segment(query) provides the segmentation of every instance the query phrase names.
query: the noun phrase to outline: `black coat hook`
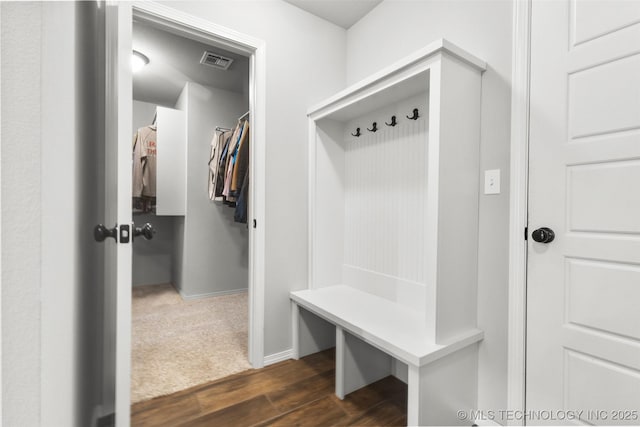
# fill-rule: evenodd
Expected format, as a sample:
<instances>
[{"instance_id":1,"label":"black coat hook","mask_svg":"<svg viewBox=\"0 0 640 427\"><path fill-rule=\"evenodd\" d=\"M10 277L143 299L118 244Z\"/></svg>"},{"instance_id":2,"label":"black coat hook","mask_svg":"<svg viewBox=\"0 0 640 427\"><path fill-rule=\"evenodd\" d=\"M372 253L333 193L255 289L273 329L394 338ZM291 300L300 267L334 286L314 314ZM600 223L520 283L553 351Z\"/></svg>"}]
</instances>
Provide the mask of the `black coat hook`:
<instances>
[{"instance_id":1,"label":"black coat hook","mask_svg":"<svg viewBox=\"0 0 640 427\"><path fill-rule=\"evenodd\" d=\"M391 123L384 122L388 126L394 127L398 124L396 120L396 116L394 114L391 118Z\"/></svg>"},{"instance_id":2,"label":"black coat hook","mask_svg":"<svg viewBox=\"0 0 640 427\"><path fill-rule=\"evenodd\" d=\"M406 116L407 118L412 120L416 120L420 117L419 114L419 110L416 108L414 108L413 111L413 116Z\"/></svg>"},{"instance_id":3,"label":"black coat hook","mask_svg":"<svg viewBox=\"0 0 640 427\"><path fill-rule=\"evenodd\" d=\"M367 128L367 130L368 130L375 133L378 129L377 128L377 122L373 122L372 129Z\"/></svg>"},{"instance_id":4,"label":"black coat hook","mask_svg":"<svg viewBox=\"0 0 640 427\"><path fill-rule=\"evenodd\" d=\"M356 137L360 137L361 135L360 129L359 126L356 130L356 133L354 134L352 133L351 135Z\"/></svg>"}]
</instances>

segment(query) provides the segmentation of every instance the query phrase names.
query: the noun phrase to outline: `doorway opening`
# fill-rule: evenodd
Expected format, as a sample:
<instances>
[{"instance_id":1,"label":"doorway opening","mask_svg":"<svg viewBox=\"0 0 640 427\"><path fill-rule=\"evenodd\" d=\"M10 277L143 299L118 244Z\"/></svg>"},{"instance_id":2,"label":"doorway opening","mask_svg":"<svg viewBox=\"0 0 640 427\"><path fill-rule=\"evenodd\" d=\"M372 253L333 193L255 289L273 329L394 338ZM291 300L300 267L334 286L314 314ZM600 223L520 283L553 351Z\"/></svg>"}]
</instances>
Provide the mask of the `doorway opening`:
<instances>
[{"instance_id":1,"label":"doorway opening","mask_svg":"<svg viewBox=\"0 0 640 427\"><path fill-rule=\"evenodd\" d=\"M140 168L138 185L135 165L132 201L133 219L137 227L152 223L155 233L150 241L139 237L133 242L132 340L131 403L138 402L180 390L263 364L263 262L264 233L262 229L264 182L264 131L257 70L263 60L259 42L242 40L242 36L225 34L226 29L150 4L133 7L132 50L142 53L148 62L139 72L133 74L132 112L133 160ZM145 143L149 132L153 134L153 147Z\"/></svg>"}]
</instances>

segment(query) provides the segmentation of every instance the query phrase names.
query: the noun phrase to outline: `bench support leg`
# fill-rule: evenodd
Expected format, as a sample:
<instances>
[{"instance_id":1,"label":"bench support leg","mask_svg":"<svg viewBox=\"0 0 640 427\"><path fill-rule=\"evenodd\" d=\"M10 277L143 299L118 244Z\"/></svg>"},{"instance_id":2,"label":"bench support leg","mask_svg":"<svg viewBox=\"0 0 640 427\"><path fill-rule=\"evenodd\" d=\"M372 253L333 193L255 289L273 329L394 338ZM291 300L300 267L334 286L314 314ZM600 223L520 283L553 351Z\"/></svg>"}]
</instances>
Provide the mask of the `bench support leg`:
<instances>
[{"instance_id":1,"label":"bench support leg","mask_svg":"<svg viewBox=\"0 0 640 427\"><path fill-rule=\"evenodd\" d=\"M421 368L413 365L408 365L408 390L407 413L407 424L410 426L415 426L420 425L421 414L420 411L420 396L423 388L426 388L426 384L423 385L421 379L421 371L426 370L426 367Z\"/></svg>"},{"instance_id":2,"label":"bench support leg","mask_svg":"<svg viewBox=\"0 0 640 427\"><path fill-rule=\"evenodd\" d=\"M346 332L340 327L336 327L336 396L343 400L346 395L356 390L381 379L392 373L392 358L387 354Z\"/></svg>"},{"instance_id":3,"label":"bench support leg","mask_svg":"<svg viewBox=\"0 0 640 427\"><path fill-rule=\"evenodd\" d=\"M335 346L335 338L334 325L317 316L311 312L302 308L292 301L291 303L292 333L293 358L296 359L331 348Z\"/></svg>"},{"instance_id":4,"label":"bench support leg","mask_svg":"<svg viewBox=\"0 0 640 427\"><path fill-rule=\"evenodd\" d=\"M422 367L408 365L408 397L407 420L408 425L469 425L469 420L458 418L458 411L464 411L468 414L476 408L477 390L477 344L473 344Z\"/></svg>"},{"instance_id":5,"label":"bench support leg","mask_svg":"<svg viewBox=\"0 0 640 427\"><path fill-rule=\"evenodd\" d=\"M292 355L293 359L298 360L300 356L299 355L299 319L300 315L299 310L299 306L294 302L290 300L291 310L291 314L292 336Z\"/></svg>"}]
</instances>

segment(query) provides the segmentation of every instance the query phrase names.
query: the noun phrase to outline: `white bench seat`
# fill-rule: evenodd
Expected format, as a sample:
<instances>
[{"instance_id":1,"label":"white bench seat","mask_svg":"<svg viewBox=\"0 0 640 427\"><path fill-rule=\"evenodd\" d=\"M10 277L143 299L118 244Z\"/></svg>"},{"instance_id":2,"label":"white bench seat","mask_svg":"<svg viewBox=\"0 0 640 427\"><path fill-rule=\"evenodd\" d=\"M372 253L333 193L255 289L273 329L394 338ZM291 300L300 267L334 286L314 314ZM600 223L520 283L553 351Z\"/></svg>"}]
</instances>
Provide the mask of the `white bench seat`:
<instances>
[{"instance_id":1,"label":"white bench seat","mask_svg":"<svg viewBox=\"0 0 640 427\"><path fill-rule=\"evenodd\" d=\"M409 425L430 423L444 418L426 416L427 407L433 407L425 399L433 400L434 389L442 390L442 381L456 381L457 376L472 375L471 371L467 371L468 361L440 364L434 373L428 369L429 365L436 365L436 361L466 348L483 339L483 332L478 329L472 329L444 343L429 341L423 313L392 301L345 285L336 285L323 288L291 292L292 308L294 357L298 358L331 345L327 337L335 332L336 358L336 394L340 398L355 390L392 373L390 358L398 360L407 365L408 389L408 419ZM305 324L302 320L300 308L312 313L335 327L335 331L327 331L326 324L322 333L317 332L312 324ZM368 346L362 344L357 341L366 342ZM349 337L345 331L356 339Z\"/></svg>"},{"instance_id":2,"label":"white bench seat","mask_svg":"<svg viewBox=\"0 0 640 427\"><path fill-rule=\"evenodd\" d=\"M328 321L348 331L352 334L407 364L420 367L452 352L481 340L484 334L481 330L473 329L444 344L437 344L427 339L428 334L423 316L417 311L381 297L344 285L336 285L315 290L304 290L291 293L291 298L294 302Z\"/></svg>"}]
</instances>

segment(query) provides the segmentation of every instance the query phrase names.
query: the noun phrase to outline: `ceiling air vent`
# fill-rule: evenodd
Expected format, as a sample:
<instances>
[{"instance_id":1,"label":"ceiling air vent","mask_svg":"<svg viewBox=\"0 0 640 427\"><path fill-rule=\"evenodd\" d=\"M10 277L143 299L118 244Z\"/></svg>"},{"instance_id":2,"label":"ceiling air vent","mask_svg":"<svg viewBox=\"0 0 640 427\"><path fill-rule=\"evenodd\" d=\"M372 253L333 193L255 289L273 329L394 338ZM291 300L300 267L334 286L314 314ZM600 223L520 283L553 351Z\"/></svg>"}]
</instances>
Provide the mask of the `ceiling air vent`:
<instances>
[{"instance_id":1,"label":"ceiling air vent","mask_svg":"<svg viewBox=\"0 0 640 427\"><path fill-rule=\"evenodd\" d=\"M213 52L205 51L200 61L201 64L207 65L218 69L227 70L232 63L233 59L222 56Z\"/></svg>"}]
</instances>

